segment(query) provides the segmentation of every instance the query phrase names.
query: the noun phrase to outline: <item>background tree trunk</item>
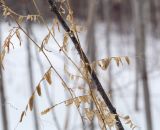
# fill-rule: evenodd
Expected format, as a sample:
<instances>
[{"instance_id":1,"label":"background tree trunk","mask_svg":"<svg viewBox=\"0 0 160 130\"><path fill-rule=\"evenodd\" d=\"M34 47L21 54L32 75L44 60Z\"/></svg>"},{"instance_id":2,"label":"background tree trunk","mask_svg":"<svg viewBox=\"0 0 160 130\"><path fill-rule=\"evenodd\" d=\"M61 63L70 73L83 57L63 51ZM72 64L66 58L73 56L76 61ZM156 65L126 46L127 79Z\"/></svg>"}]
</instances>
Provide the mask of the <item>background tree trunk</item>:
<instances>
[{"instance_id":1,"label":"background tree trunk","mask_svg":"<svg viewBox=\"0 0 160 130\"><path fill-rule=\"evenodd\" d=\"M133 1L134 8L133 8L135 16L135 40L137 55L141 57L142 58L138 58L138 64L137 66L139 71L140 69L140 74L142 81L144 96L145 110L146 116L146 120L147 130L152 130L152 125L151 108L150 97L148 81L147 70L146 52L146 36L145 31L146 33L147 26L146 26L149 20L149 13L148 1L144 0L137 0Z\"/></svg>"},{"instance_id":2,"label":"background tree trunk","mask_svg":"<svg viewBox=\"0 0 160 130\"><path fill-rule=\"evenodd\" d=\"M110 36L111 28L111 14L110 16L111 12L111 9L110 4L111 6L111 1L109 0L103 0L103 12L106 25L106 44L107 56L110 57L111 55L111 41L110 37L111 35ZM113 98L112 83L112 67L110 66L108 70L108 79L106 85L107 83L109 94L110 92L110 97L112 102L113 102Z\"/></svg>"},{"instance_id":3,"label":"background tree trunk","mask_svg":"<svg viewBox=\"0 0 160 130\"><path fill-rule=\"evenodd\" d=\"M3 76L2 67L0 64L0 94L1 104L0 102L2 114L2 119L3 129L5 130L9 130L8 127L7 111L6 104L6 103L5 88L3 82ZM0 25L0 53L1 51L1 45L2 47L1 42L1 23ZM0 21L1 22L1 19Z\"/></svg>"},{"instance_id":4,"label":"background tree trunk","mask_svg":"<svg viewBox=\"0 0 160 130\"><path fill-rule=\"evenodd\" d=\"M30 85L29 83L30 87L30 92L32 93L34 90L34 81L33 77L34 79L33 73L32 62L31 57L32 59L32 51L31 50L29 38L27 36L26 40L27 54L28 69L29 73L29 81ZM38 121L38 115L37 117L38 113L37 112L36 101L34 101L35 103L34 102L35 106L34 104L33 115L34 113L33 117L34 115L35 130L40 130L39 124ZM27 34L30 34L30 30L31 26L29 22L27 20L26 25Z\"/></svg>"},{"instance_id":5,"label":"background tree trunk","mask_svg":"<svg viewBox=\"0 0 160 130\"><path fill-rule=\"evenodd\" d=\"M44 75L45 71L43 65L42 61L41 63L41 57L40 59L39 53L35 47L36 59L39 65L41 75ZM56 115L55 111L50 112L52 113L52 116L53 120L55 123L57 130L61 130L61 128ZM45 89L46 87L45 92L46 93L49 105L52 106L53 105L52 100L51 98L48 90L46 86ZM31 35L32 35L34 40L36 41L36 38L33 32L32 31L32 24L31 26L31 30L29 30L30 34ZM45 82L42 83L44 84L42 85L47 86L47 83Z\"/></svg>"},{"instance_id":6,"label":"background tree trunk","mask_svg":"<svg viewBox=\"0 0 160 130\"><path fill-rule=\"evenodd\" d=\"M87 32L86 41L88 45L88 51L87 51L89 58L90 62L92 62L96 60L96 54L95 39L95 26L97 14L97 4L96 0L88 0L89 10L88 15L88 19L87 26L88 26L87 30L88 30ZM91 122L90 126L90 130L94 130L95 129L94 122L94 118ZM94 103L92 102L90 108L91 106L92 111L94 108Z\"/></svg>"}]
</instances>

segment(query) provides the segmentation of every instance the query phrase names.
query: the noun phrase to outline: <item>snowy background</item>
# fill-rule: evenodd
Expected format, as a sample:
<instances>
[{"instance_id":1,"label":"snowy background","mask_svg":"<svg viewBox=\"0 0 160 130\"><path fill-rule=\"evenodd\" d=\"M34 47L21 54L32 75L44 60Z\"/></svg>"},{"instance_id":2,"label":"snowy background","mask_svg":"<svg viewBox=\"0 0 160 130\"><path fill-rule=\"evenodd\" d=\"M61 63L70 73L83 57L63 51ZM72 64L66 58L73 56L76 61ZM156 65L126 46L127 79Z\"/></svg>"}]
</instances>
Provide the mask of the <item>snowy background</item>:
<instances>
[{"instance_id":1,"label":"snowy background","mask_svg":"<svg viewBox=\"0 0 160 130\"><path fill-rule=\"evenodd\" d=\"M19 46L19 43L16 38L12 40L14 44L15 48L11 50L9 54L7 54L4 60L4 68L3 72L4 76L4 81L6 92L6 103L0 105L6 105L9 122L9 130L34 130L33 123L33 112L27 112L27 116L24 118L23 122L17 125L20 119L20 115L23 110L28 102L30 96L31 96L29 84L29 78L27 62L26 41L25 36L21 32L22 40L22 46ZM143 93L141 85L139 89L140 97L140 111L136 113L134 106L134 101L135 97L134 93L135 89L135 62L134 41L134 37L131 33L127 35L118 33L112 29L111 36L111 50L112 56L127 56L130 58L131 64L124 63L123 66L117 67L115 62L110 63L113 69L112 75L113 73L113 87L114 95L114 100L113 104L117 109L118 113L125 115L129 115L134 123L139 126L138 130L146 130L145 126L145 115ZM147 64L148 68L149 83L151 98L152 113L153 127L154 130L159 130L160 114L160 93L159 89L160 73L159 69L160 67L160 43L159 39L155 39L148 33L147 40ZM48 91L53 104L58 103L69 98L68 93L64 89L61 84L61 82L55 73L53 72L52 80L53 82L51 86L46 83L44 83L42 91L42 97L36 96L36 101L38 108L38 119L40 127L40 130L56 130L55 123L52 116L51 112L43 116L40 115L40 112L50 106L47 99L46 91ZM46 60L41 53L40 54L35 47L31 42L32 54L31 60L32 58L34 81L34 86L36 87L41 78L44 73L49 67L49 65ZM55 68L56 68L63 78L66 78L64 74L64 63L65 59L63 55L52 38L51 38L48 45L47 44L47 49L54 51L48 54ZM98 55L96 60L107 57L106 52L104 47L106 42L105 39L105 32L104 25L105 24L101 23L96 26L96 45ZM71 105L70 109L71 109L69 121L69 130L81 130L81 120L79 115L75 107ZM31 33L31 37L36 40L37 43L41 43L44 37L48 33L46 27L39 25L32 25L32 28L34 36ZM68 107L63 104L56 107L52 110L55 113L59 123L64 127L65 118ZM8 34L8 32L14 25L12 23L10 27L7 23L2 22L1 25L1 33L2 31L1 41L5 41L4 40ZM98 75L99 78L107 92L107 71L99 70ZM70 48L71 52L70 56L78 63L79 59L77 54L70 41ZM80 33L80 39L83 49L86 50L85 39L85 32ZM60 44L62 43L63 35L57 31L56 38ZM43 66L44 72L41 74L41 67L37 60L37 52L38 54ZM69 83L71 87L75 87L73 83ZM0 130L3 130L2 125L0 123ZM125 125L126 129L129 130L129 126ZM71 65L70 61L67 66ZM72 67L68 68L72 71ZM96 129L99 129L98 125ZM60 30L63 32L63 29Z\"/></svg>"}]
</instances>

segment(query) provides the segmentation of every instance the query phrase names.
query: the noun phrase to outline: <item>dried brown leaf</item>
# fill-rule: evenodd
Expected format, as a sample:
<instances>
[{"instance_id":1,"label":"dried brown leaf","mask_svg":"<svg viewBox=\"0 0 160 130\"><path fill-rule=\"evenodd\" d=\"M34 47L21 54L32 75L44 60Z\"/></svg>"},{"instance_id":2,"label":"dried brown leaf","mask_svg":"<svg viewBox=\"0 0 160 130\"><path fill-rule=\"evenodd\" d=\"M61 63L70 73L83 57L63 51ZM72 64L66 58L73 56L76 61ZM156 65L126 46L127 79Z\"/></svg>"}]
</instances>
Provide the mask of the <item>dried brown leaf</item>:
<instances>
[{"instance_id":1,"label":"dried brown leaf","mask_svg":"<svg viewBox=\"0 0 160 130\"><path fill-rule=\"evenodd\" d=\"M126 56L125 55L125 59L129 66L130 62L130 59Z\"/></svg>"},{"instance_id":2,"label":"dried brown leaf","mask_svg":"<svg viewBox=\"0 0 160 130\"><path fill-rule=\"evenodd\" d=\"M110 63L111 59L112 58L105 58L107 59L103 59L99 61L98 62L99 67L100 66L102 70L106 70L108 67Z\"/></svg>"},{"instance_id":3,"label":"dried brown leaf","mask_svg":"<svg viewBox=\"0 0 160 130\"><path fill-rule=\"evenodd\" d=\"M88 96L81 96L79 97L79 101L85 103L89 103L90 99L91 98L87 95Z\"/></svg>"},{"instance_id":4,"label":"dried brown leaf","mask_svg":"<svg viewBox=\"0 0 160 130\"><path fill-rule=\"evenodd\" d=\"M60 33L60 28L58 19L56 17L54 20L54 25L57 25L58 30Z\"/></svg>"},{"instance_id":5,"label":"dried brown leaf","mask_svg":"<svg viewBox=\"0 0 160 130\"><path fill-rule=\"evenodd\" d=\"M29 105L31 112L33 108L34 95L32 95L29 100Z\"/></svg>"},{"instance_id":6,"label":"dried brown leaf","mask_svg":"<svg viewBox=\"0 0 160 130\"><path fill-rule=\"evenodd\" d=\"M79 107L81 102L80 102L78 98L74 99L74 102L77 107Z\"/></svg>"},{"instance_id":7,"label":"dried brown leaf","mask_svg":"<svg viewBox=\"0 0 160 130\"><path fill-rule=\"evenodd\" d=\"M39 83L36 89L37 92L40 97L41 95L41 87Z\"/></svg>"},{"instance_id":8,"label":"dried brown leaf","mask_svg":"<svg viewBox=\"0 0 160 130\"><path fill-rule=\"evenodd\" d=\"M25 111L23 111L21 115L19 123L20 121L21 123L25 114Z\"/></svg>"},{"instance_id":9,"label":"dried brown leaf","mask_svg":"<svg viewBox=\"0 0 160 130\"><path fill-rule=\"evenodd\" d=\"M42 114L40 115L44 115L48 113L48 112L52 109L48 108L40 113Z\"/></svg>"},{"instance_id":10,"label":"dried brown leaf","mask_svg":"<svg viewBox=\"0 0 160 130\"><path fill-rule=\"evenodd\" d=\"M87 108L85 108L85 112L84 110L86 117L87 115L88 120L92 121L94 116L94 111L91 110Z\"/></svg>"},{"instance_id":11,"label":"dried brown leaf","mask_svg":"<svg viewBox=\"0 0 160 130\"><path fill-rule=\"evenodd\" d=\"M66 51L67 51L68 41L68 34L66 33L64 34L63 43L63 47L62 48Z\"/></svg>"},{"instance_id":12,"label":"dried brown leaf","mask_svg":"<svg viewBox=\"0 0 160 130\"><path fill-rule=\"evenodd\" d=\"M44 77L49 84L51 85L52 83L51 73L51 69L49 69L45 75L45 77Z\"/></svg>"},{"instance_id":13,"label":"dried brown leaf","mask_svg":"<svg viewBox=\"0 0 160 130\"><path fill-rule=\"evenodd\" d=\"M74 99L70 99L66 101L65 100L65 105L68 106L72 104L73 104Z\"/></svg>"},{"instance_id":14,"label":"dried brown leaf","mask_svg":"<svg viewBox=\"0 0 160 130\"><path fill-rule=\"evenodd\" d=\"M19 30L17 28L16 33L16 35L20 43L20 47L21 45L21 39Z\"/></svg>"},{"instance_id":15,"label":"dried brown leaf","mask_svg":"<svg viewBox=\"0 0 160 130\"><path fill-rule=\"evenodd\" d=\"M24 18L25 17L21 16L18 18L18 23L21 24L23 22Z\"/></svg>"}]
</instances>

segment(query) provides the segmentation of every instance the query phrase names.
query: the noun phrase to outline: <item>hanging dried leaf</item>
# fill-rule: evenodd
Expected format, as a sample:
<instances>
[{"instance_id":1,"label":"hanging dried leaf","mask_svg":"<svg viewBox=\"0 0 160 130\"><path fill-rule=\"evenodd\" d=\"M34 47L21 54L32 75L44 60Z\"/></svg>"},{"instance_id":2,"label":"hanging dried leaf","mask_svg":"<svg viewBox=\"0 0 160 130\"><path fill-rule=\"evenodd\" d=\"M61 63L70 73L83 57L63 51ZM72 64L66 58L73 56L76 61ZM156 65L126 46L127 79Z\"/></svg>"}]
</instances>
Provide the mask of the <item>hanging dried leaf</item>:
<instances>
[{"instance_id":1,"label":"hanging dried leaf","mask_svg":"<svg viewBox=\"0 0 160 130\"><path fill-rule=\"evenodd\" d=\"M21 24L23 22L24 18L25 17L21 16L18 18L18 23Z\"/></svg>"},{"instance_id":2,"label":"hanging dried leaf","mask_svg":"<svg viewBox=\"0 0 160 130\"><path fill-rule=\"evenodd\" d=\"M77 97L75 100L74 98L74 102L77 107L79 107L81 103Z\"/></svg>"},{"instance_id":3,"label":"hanging dried leaf","mask_svg":"<svg viewBox=\"0 0 160 130\"><path fill-rule=\"evenodd\" d=\"M66 101L65 100L65 105L68 106L72 104L73 104L74 99L70 99Z\"/></svg>"},{"instance_id":4,"label":"hanging dried leaf","mask_svg":"<svg viewBox=\"0 0 160 130\"><path fill-rule=\"evenodd\" d=\"M90 96L86 95L87 96L81 96L79 97L79 101L85 103L89 103L91 99L90 100Z\"/></svg>"},{"instance_id":5,"label":"hanging dried leaf","mask_svg":"<svg viewBox=\"0 0 160 130\"><path fill-rule=\"evenodd\" d=\"M54 20L51 28L52 35L53 34L55 37L55 33L54 29L55 25Z\"/></svg>"},{"instance_id":6,"label":"hanging dried leaf","mask_svg":"<svg viewBox=\"0 0 160 130\"><path fill-rule=\"evenodd\" d=\"M73 20L73 11L69 8L68 12L69 10L69 12L66 18L67 21L70 22L71 25L74 25Z\"/></svg>"},{"instance_id":7,"label":"hanging dried leaf","mask_svg":"<svg viewBox=\"0 0 160 130\"><path fill-rule=\"evenodd\" d=\"M95 70L96 68L96 66L97 64L95 60L91 65L92 70Z\"/></svg>"},{"instance_id":8,"label":"hanging dried leaf","mask_svg":"<svg viewBox=\"0 0 160 130\"><path fill-rule=\"evenodd\" d=\"M81 32L86 31L86 28L82 26L76 25L76 32L80 33Z\"/></svg>"},{"instance_id":9,"label":"hanging dried leaf","mask_svg":"<svg viewBox=\"0 0 160 130\"><path fill-rule=\"evenodd\" d=\"M59 9L62 14L65 14L65 10L62 6L62 4Z\"/></svg>"},{"instance_id":10,"label":"hanging dried leaf","mask_svg":"<svg viewBox=\"0 0 160 130\"><path fill-rule=\"evenodd\" d=\"M51 69L49 69L45 75L44 77L49 84L51 85L52 84L51 73Z\"/></svg>"},{"instance_id":11,"label":"hanging dried leaf","mask_svg":"<svg viewBox=\"0 0 160 130\"><path fill-rule=\"evenodd\" d=\"M37 21L37 16L35 15L33 15L33 20L36 21Z\"/></svg>"},{"instance_id":12,"label":"hanging dried leaf","mask_svg":"<svg viewBox=\"0 0 160 130\"><path fill-rule=\"evenodd\" d=\"M40 97L41 95L41 87L39 83L36 89L37 92Z\"/></svg>"},{"instance_id":13,"label":"hanging dried leaf","mask_svg":"<svg viewBox=\"0 0 160 130\"><path fill-rule=\"evenodd\" d=\"M130 62L130 59L126 56L125 55L125 59L129 66Z\"/></svg>"},{"instance_id":14,"label":"hanging dried leaf","mask_svg":"<svg viewBox=\"0 0 160 130\"><path fill-rule=\"evenodd\" d=\"M32 16L31 15L27 15L27 20L31 20L32 18Z\"/></svg>"},{"instance_id":15,"label":"hanging dried leaf","mask_svg":"<svg viewBox=\"0 0 160 130\"><path fill-rule=\"evenodd\" d=\"M60 32L60 28L58 19L56 18L54 18L54 25L56 25L58 29L59 33Z\"/></svg>"},{"instance_id":16,"label":"hanging dried leaf","mask_svg":"<svg viewBox=\"0 0 160 130\"><path fill-rule=\"evenodd\" d=\"M110 63L111 59L112 58L105 58L107 59L103 59L99 61L98 60L98 65L104 70L106 70L108 67Z\"/></svg>"},{"instance_id":17,"label":"hanging dried leaf","mask_svg":"<svg viewBox=\"0 0 160 130\"><path fill-rule=\"evenodd\" d=\"M109 126L111 127L115 125L116 123L115 115L110 113L108 113L105 117L105 123Z\"/></svg>"},{"instance_id":18,"label":"hanging dried leaf","mask_svg":"<svg viewBox=\"0 0 160 130\"><path fill-rule=\"evenodd\" d=\"M128 115L123 117L125 121L126 120L130 119L130 118Z\"/></svg>"},{"instance_id":19,"label":"hanging dried leaf","mask_svg":"<svg viewBox=\"0 0 160 130\"><path fill-rule=\"evenodd\" d=\"M82 77L75 75L71 74L67 69L66 65L64 65L64 71L67 76L68 76L70 80L78 80L79 78L83 78Z\"/></svg>"},{"instance_id":20,"label":"hanging dried leaf","mask_svg":"<svg viewBox=\"0 0 160 130\"><path fill-rule=\"evenodd\" d=\"M2 64L6 53L5 49L4 48L0 55L0 63Z\"/></svg>"},{"instance_id":21,"label":"hanging dried leaf","mask_svg":"<svg viewBox=\"0 0 160 130\"><path fill-rule=\"evenodd\" d=\"M88 120L92 121L94 116L94 111L90 110L89 108L85 108L85 110L84 110L86 117L87 115Z\"/></svg>"},{"instance_id":22,"label":"hanging dried leaf","mask_svg":"<svg viewBox=\"0 0 160 130\"><path fill-rule=\"evenodd\" d=\"M24 110L21 115L19 123L20 121L21 123L25 114L26 114Z\"/></svg>"},{"instance_id":23,"label":"hanging dried leaf","mask_svg":"<svg viewBox=\"0 0 160 130\"><path fill-rule=\"evenodd\" d=\"M52 109L48 108L40 113L42 114L40 115L44 115L48 113L48 112Z\"/></svg>"},{"instance_id":24,"label":"hanging dried leaf","mask_svg":"<svg viewBox=\"0 0 160 130\"><path fill-rule=\"evenodd\" d=\"M119 67L121 59L120 57L114 57L114 61L115 60L118 67Z\"/></svg>"},{"instance_id":25,"label":"hanging dried leaf","mask_svg":"<svg viewBox=\"0 0 160 130\"><path fill-rule=\"evenodd\" d=\"M32 95L29 100L29 105L31 112L33 108L34 95Z\"/></svg>"},{"instance_id":26,"label":"hanging dried leaf","mask_svg":"<svg viewBox=\"0 0 160 130\"><path fill-rule=\"evenodd\" d=\"M125 120L125 124L127 124L131 127L129 128L132 128L132 130L136 128L137 126L132 122L131 118L127 115L128 116L121 117Z\"/></svg>"},{"instance_id":27,"label":"hanging dried leaf","mask_svg":"<svg viewBox=\"0 0 160 130\"><path fill-rule=\"evenodd\" d=\"M98 119L99 127L100 125L101 130L106 130L107 129L103 118L102 114L100 114L98 110L94 110L94 112L96 115ZM110 130L111 130L111 129L110 128Z\"/></svg>"},{"instance_id":28,"label":"hanging dried leaf","mask_svg":"<svg viewBox=\"0 0 160 130\"><path fill-rule=\"evenodd\" d=\"M63 40L63 44L62 49L65 49L63 50L67 51L68 41L68 34L66 33L65 32Z\"/></svg>"},{"instance_id":29,"label":"hanging dried leaf","mask_svg":"<svg viewBox=\"0 0 160 130\"><path fill-rule=\"evenodd\" d=\"M17 28L16 33L16 35L20 43L20 47L21 45L21 40L19 30Z\"/></svg>"},{"instance_id":30,"label":"hanging dried leaf","mask_svg":"<svg viewBox=\"0 0 160 130\"><path fill-rule=\"evenodd\" d=\"M50 33L48 33L45 37L42 42L42 44L48 44L48 42L50 37Z\"/></svg>"}]
</instances>

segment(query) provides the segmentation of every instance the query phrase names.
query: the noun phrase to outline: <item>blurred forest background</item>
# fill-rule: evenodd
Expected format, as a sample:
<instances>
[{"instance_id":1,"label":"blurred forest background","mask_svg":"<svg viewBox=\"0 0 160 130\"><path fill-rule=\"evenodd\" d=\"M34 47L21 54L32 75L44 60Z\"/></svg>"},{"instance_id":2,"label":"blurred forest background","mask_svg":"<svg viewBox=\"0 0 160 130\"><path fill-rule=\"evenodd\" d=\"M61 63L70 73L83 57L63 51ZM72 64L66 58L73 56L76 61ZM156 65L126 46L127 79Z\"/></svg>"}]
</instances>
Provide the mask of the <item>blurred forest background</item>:
<instances>
[{"instance_id":1,"label":"blurred forest background","mask_svg":"<svg viewBox=\"0 0 160 130\"><path fill-rule=\"evenodd\" d=\"M116 64L111 64L105 73L98 70L99 76L104 86L106 91L110 93L112 102L119 111L127 112L139 127L136 129L147 130L159 130L160 112L160 93L159 89L160 73L160 6L160 0L70 0L70 5L73 10L76 23L86 28L87 31L82 32L82 45L91 62L107 57L116 56L127 56L130 58L131 62L129 66L124 65L124 66L117 69ZM4 130L11 130L10 121L9 116L13 114L6 112L13 107L13 101L8 101L8 96L11 90L6 88L6 84L12 88L12 84L8 84L5 78L10 73L6 73L6 70L1 69L0 74L0 95L1 103L0 107L1 113L1 120L0 120ZM28 14L35 14L37 13L32 0L6 0L7 5L13 10L19 14L25 15ZM33 93L34 87L34 70L33 63L35 59L32 53L33 49L27 43L26 52L27 57L26 61L28 69L28 73L29 77L28 84L30 86L29 91ZM40 0L36 2L43 16L50 24L54 16L49 10L47 0ZM52 113L53 117L52 119L55 124L55 129L59 130L64 129L71 129L68 121L70 112L67 108L64 127L60 125L60 119L57 119L60 113ZM9 26L14 23L10 19L2 16L2 11L1 9L0 22L0 42L2 47L3 39L2 37L4 32L7 31L3 28L4 22ZM38 118L36 112L36 105L35 107L33 127L33 130L40 130ZM97 126L93 122L85 128L87 130L98 130ZM33 35L33 33L30 28L36 27L35 23L31 25L27 23L26 28L27 32ZM38 56L35 56L41 67L41 72L44 73L43 63L39 62ZM4 64L12 66L12 62L7 63ZM52 105L52 96L49 101Z\"/></svg>"}]
</instances>

